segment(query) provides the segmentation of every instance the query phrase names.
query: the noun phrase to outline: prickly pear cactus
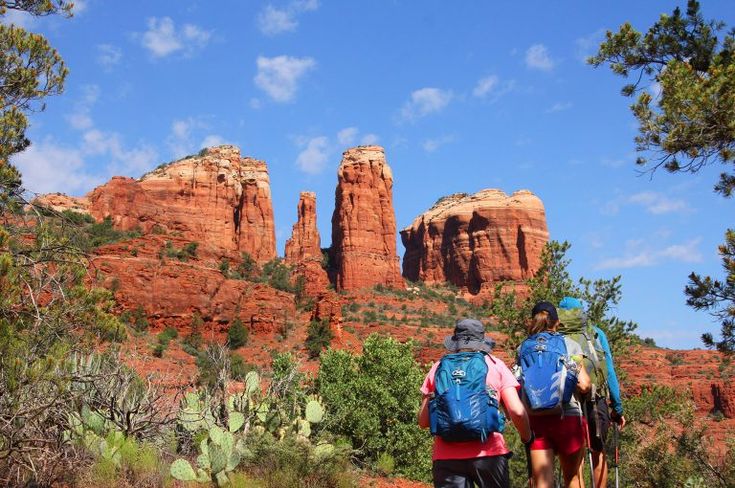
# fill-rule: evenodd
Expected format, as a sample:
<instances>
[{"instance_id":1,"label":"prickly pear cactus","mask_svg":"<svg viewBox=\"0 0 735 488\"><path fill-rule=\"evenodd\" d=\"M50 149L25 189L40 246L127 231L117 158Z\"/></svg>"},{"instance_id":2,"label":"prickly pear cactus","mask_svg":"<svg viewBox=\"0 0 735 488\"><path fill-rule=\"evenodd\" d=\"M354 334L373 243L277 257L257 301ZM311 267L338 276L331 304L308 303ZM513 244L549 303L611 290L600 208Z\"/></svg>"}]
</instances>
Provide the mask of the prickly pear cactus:
<instances>
[{"instance_id":1,"label":"prickly pear cactus","mask_svg":"<svg viewBox=\"0 0 735 488\"><path fill-rule=\"evenodd\" d=\"M176 479L182 481L197 481L197 475L193 468L189 462L183 459L177 459L171 464L170 471L171 476Z\"/></svg>"},{"instance_id":2,"label":"prickly pear cactus","mask_svg":"<svg viewBox=\"0 0 735 488\"><path fill-rule=\"evenodd\" d=\"M319 423L323 418L325 412L323 407L319 401L315 400L311 400L306 404L305 413L305 418L308 422L313 423Z\"/></svg>"}]
</instances>

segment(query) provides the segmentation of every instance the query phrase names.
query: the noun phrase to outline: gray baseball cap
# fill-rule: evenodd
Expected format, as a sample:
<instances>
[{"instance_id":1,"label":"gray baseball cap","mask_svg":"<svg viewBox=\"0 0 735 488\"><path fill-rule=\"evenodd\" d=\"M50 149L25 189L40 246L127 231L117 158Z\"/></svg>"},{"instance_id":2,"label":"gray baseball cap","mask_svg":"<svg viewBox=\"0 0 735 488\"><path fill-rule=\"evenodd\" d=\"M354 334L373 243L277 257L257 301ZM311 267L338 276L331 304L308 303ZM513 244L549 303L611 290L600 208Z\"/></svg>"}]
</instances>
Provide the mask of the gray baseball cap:
<instances>
[{"instance_id":1,"label":"gray baseball cap","mask_svg":"<svg viewBox=\"0 0 735 488\"><path fill-rule=\"evenodd\" d=\"M490 353L495 345L495 343L492 339L485 337L484 331L485 331L484 325L479 320L473 319L465 318L457 321L455 325L454 334L445 338L444 343L445 348L451 352L455 352L461 349L470 349Z\"/></svg>"}]
</instances>

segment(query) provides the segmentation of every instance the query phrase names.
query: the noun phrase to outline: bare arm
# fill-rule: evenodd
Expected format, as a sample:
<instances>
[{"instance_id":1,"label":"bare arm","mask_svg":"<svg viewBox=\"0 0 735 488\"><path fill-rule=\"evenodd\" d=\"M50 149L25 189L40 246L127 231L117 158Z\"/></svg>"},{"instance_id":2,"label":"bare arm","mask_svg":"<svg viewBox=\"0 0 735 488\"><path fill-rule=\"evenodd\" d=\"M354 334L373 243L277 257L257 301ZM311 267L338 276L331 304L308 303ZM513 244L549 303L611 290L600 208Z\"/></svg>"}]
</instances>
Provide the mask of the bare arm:
<instances>
[{"instance_id":1,"label":"bare arm","mask_svg":"<svg viewBox=\"0 0 735 488\"><path fill-rule=\"evenodd\" d=\"M527 442L531 437L531 429L526 409L518 395L517 389L513 387L503 389L501 393L502 402L505 407L507 413L510 417L514 425L518 431L523 442Z\"/></svg>"},{"instance_id":2,"label":"bare arm","mask_svg":"<svg viewBox=\"0 0 735 488\"><path fill-rule=\"evenodd\" d=\"M430 397L425 395L422 400L422 401L418 415L418 425L422 428L426 429L430 427L429 413L428 404Z\"/></svg>"},{"instance_id":3,"label":"bare arm","mask_svg":"<svg viewBox=\"0 0 735 488\"><path fill-rule=\"evenodd\" d=\"M591 386L591 380L589 375L587 372L583 360L578 363L580 367L577 378L578 377L577 390L580 394L585 395L590 392Z\"/></svg>"}]
</instances>

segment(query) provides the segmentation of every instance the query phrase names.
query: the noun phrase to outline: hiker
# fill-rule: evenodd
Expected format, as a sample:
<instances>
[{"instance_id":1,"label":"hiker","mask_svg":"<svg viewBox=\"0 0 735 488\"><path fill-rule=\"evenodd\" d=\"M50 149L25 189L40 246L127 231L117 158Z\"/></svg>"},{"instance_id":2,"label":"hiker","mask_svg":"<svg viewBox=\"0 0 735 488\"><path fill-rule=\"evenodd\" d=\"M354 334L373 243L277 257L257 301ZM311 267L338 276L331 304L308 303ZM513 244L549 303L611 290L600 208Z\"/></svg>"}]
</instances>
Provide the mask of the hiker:
<instances>
[{"instance_id":1,"label":"hiker","mask_svg":"<svg viewBox=\"0 0 735 488\"><path fill-rule=\"evenodd\" d=\"M590 397L585 403L586 415L587 419L595 487L607 487L608 473L605 447L611 420L621 429L625 426L626 421L624 416L619 384L610 347L606 334L598 327L588 324L583 312L583 304L578 298L564 297L559 304L559 313L562 324L560 328L561 333L575 340L585 351L585 363L591 376L592 386ZM601 363L604 355L604 365Z\"/></svg>"},{"instance_id":2,"label":"hiker","mask_svg":"<svg viewBox=\"0 0 735 488\"><path fill-rule=\"evenodd\" d=\"M590 387L590 379L582 362L582 350L577 343L557 333L560 322L556 308L550 302L540 301L534 307L527 328L529 336L520 346L518 358L523 385L522 390L524 402L528 408L531 427L535 435L527 450L531 462L530 474L535 488L552 488L554 484L554 457L558 454L565 488L580 488L584 486L580 470L583 460L586 434L581 403L577 397L587 393Z\"/></svg>"},{"instance_id":3,"label":"hiker","mask_svg":"<svg viewBox=\"0 0 735 488\"><path fill-rule=\"evenodd\" d=\"M483 323L474 319L460 319L456 323L453 335L445 337L444 345L448 353L432 366L421 387L423 398L418 417L418 425L423 428L430 428L434 435L432 475L435 487L450 488L506 488L510 486L508 461L512 454L506 446L502 432L505 419L499 409L501 403L523 440L526 444L533 440L526 411L518 395L519 384L507 366L491 354L495 342L485 336ZM459 411L469 414L458 420L452 414ZM448 402L456 402L453 410L447 407Z\"/></svg>"}]
</instances>

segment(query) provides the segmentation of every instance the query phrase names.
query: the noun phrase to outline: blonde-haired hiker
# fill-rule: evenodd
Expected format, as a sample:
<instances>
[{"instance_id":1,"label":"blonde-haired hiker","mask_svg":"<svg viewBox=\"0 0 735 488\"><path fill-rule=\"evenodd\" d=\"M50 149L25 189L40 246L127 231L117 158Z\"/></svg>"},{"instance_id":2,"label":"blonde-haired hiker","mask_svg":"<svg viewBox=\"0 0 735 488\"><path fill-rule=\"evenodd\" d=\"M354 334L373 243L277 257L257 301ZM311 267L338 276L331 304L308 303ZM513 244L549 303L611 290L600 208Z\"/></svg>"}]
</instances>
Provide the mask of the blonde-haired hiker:
<instances>
[{"instance_id":1,"label":"blonde-haired hiker","mask_svg":"<svg viewBox=\"0 0 735 488\"><path fill-rule=\"evenodd\" d=\"M521 376L523 400L528 408L531 426L536 438L529 444L532 478L534 488L552 488L554 484L554 456L559 457L565 487L576 488L584 486L579 474L583 459L586 440L586 424L583 420L583 411L577 396L587 393L590 387L590 379L582 363L582 350L574 341L566 340L557 330L559 323L558 313L553 304L542 300L534 306L531 317L527 324L528 337L519 348L518 360Z\"/></svg>"}]
</instances>

